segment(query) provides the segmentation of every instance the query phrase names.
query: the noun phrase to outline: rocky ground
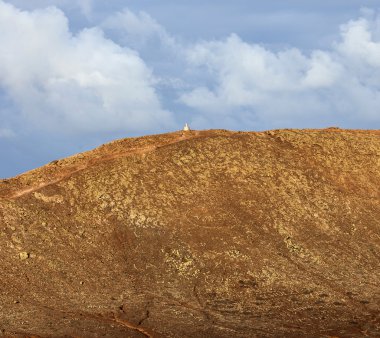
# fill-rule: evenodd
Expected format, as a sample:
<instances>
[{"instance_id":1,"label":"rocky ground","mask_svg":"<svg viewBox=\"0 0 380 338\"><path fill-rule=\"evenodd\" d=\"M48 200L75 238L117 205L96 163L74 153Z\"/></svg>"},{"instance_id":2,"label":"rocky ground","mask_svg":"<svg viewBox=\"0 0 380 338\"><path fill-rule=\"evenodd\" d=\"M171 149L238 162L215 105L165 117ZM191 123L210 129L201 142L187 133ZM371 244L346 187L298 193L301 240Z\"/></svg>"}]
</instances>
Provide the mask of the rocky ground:
<instances>
[{"instance_id":1,"label":"rocky ground","mask_svg":"<svg viewBox=\"0 0 380 338\"><path fill-rule=\"evenodd\" d=\"M344 337L380 337L380 131L325 130L280 130L265 132L234 132L219 130L181 132L116 141L89 152L53 162L43 167L8 180L0 180L0 336L11 337Z\"/></svg>"}]
</instances>

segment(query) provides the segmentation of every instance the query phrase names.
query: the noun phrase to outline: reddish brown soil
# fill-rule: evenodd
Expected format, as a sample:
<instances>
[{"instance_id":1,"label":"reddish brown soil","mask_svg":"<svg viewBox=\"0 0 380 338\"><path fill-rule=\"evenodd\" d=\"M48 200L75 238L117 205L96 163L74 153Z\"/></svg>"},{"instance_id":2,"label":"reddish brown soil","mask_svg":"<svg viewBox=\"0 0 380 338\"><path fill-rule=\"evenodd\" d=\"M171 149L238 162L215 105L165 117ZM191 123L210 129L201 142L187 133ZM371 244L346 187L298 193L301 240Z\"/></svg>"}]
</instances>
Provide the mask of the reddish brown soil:
<instances>
[{"instance_id":1,"label":"reddish brown soil","mask_svg":"<svg viewBox=\"0 0 380 338\"><path fill-rule=\"evenodd\" d=\"M58 161L11 179L0 181L0 269L0 336L15 337L379 337L380 331L380 131L327 130L280 130L256 133L234 132L219 130L182 132L115 141L91 151Z\"/></svg>"}]
</instances>

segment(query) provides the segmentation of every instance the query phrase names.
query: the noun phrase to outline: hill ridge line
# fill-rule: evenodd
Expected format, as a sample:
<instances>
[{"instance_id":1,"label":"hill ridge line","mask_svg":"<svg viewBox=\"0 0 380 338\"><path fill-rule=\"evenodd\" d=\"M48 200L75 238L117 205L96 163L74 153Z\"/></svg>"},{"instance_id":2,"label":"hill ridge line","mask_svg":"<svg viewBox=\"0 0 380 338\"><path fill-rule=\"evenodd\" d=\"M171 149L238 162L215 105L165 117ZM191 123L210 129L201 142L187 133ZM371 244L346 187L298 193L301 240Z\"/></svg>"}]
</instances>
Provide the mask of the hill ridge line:
<instances>
[{"instance_id":1,"label":"hill ridge line","mask_svg":"<svg viewBox=\"0 0 380 338\"><path fill-rule=\"evenodd\" d=\"M117 158L130 155L149 152L155 149L190 139L218 135L247 133L251 134L267 135L271 137L284 132L292 132L297 134L301 132L312 133L317 132L326 133L359 133L376 135L380 135L380 130L366 130L342 129L334 127L329 128L315 129L277 129L262 131L236 131L221 129L201 130L177 131L170 133L161 134L115 140L90 150L67 157L58 161L53 161L50 163L8 179L0 180L0 199L15 199L34 192L47 186L58 183L70 176L82 171L99 163L105 162ZM130 147L125 151L108 154L109 148L116 147L126 141L129 142L151 140L158 137L155 144L144 145L137 148ZM81 163L71 164L63 162L64 166L57 170L50 167L51 172L45 173L51 179L40 181L38 179L41 171L58 162L72 160L80 162ZM106 153L98 157L95 156L104 148ZM167 139L163 140L159 137L174 137L171 139ZM26 178L36 182L23 182ZM94 157L82 158L82 157L94 155ZM36 175L37 179L32 176ZM9 184L8 188L5 184Z\"/></svg>"},{"instance_id":2,"label":"hill ridge line","mask_svg":"<svg viewBox=\"0 0 380 338\"><path fill-rule=\"evenodd\" d=\"M159 145L150 145L143 147L135 149L130 149L124 152L104 156L98 159L90 159L83 164L73 168L66 173L59 175L56 178L45 181L37 185L26 188L13 192L3 195L0 194L0 199L10 199L10 200L19 198L37 191L45 187L58 183L71 176L88 168L90 168L100 163L110 161L119 158L132 155L139 154L143 154L148 153L160 148L185 141L187 140L199 138L205 135L198 131L191 133L184 133L173 140L171 140Z\"/></svg>"}]
</instances>

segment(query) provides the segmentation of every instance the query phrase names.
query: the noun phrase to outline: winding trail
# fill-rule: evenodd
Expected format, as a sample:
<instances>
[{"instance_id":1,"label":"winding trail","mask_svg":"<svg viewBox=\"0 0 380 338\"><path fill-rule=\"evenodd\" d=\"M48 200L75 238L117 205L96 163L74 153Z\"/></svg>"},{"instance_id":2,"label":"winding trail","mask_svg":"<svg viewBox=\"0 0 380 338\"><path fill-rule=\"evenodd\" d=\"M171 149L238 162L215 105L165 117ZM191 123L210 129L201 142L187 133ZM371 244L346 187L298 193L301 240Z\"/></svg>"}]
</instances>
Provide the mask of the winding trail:
<instances>
[{"instance_id":1,"label":"winding trail","mask_svg":"<svg viewBox=\"0 0 380 338\"><path fill-rule=\"evenodd\" d=\"M113 320L115 322L122 326L126 327L127 328L138 332L148 338L152 338L154 337L152 333L148 332L147 329L144 328L138 325L135 325L125 320L119 318L115 316Z\"/></svg>"},{"instance_id":2,"label":"winding trail","mask_svg":"<svg viewBox=\"0 0 380 338\"><path fill-rule=\"evenodd\" d=\"M147 329L140 326L140 324L135 324L123 318L121 318L114 313L106 314L96 314L85 312L81 312L77 313L73 311L67 311L52 307L40 304L37 302L28 302L33 305L42 309L48 310L50 312L54 312L74 319L83 318L90 320L93 320L105 323L115 324L122 327L126 328L127 330L131 330L135 331L139 333L147 338L154 338L154 333ZM33 337L39 337L34 335L33 335Z\"/></svg>"},{"instance_id":3,"label":"winding trail","mask_svg":"<svg viewBox=\"0 0 380 338\"><path fill-rule=\"evenodd\" d=\"M0 198L13 200L19 198L37 191L47 186L59 183L60 182L76 173L83 171L100 163L107 162L115 159L138 154L143 154L148 153L160 148L173 144L196 138L200 138L206 135L197 131L192 131L190 132L185 132L180 135L176 138L158 145L151 145L136 149L130 149L124 152L104 156L98 159L90 159L86 162L75 167L71 167L70 170L65 171L63 168L62 173L57 175L53 178L40 183L34 186L29 187L18 190L10 193L6 195L0 196Z\"/></svg>"},{"instance_id":4,"label":"winding trail","mask_svg":"<svg viewBox=\"0 0 380 338\"><path fill-rule=\"evenodd\" d=\"M30 186L6 193L0 189L0 199L8 199L13 200L37 191L47 186L58 183L76 173L100 163L123 157L138 154L142 154L150 152L162 147L188 140L207 136L213 133L210 131L196 131L193 130L189 131L175 132L179 135L170 141L163 142L160 144L147 146L136 149L132 148L120 153L110 155L106 155L97 159L90 159L85 163L65 169L63 168L61 173L54 174L52 178L30 187ZM340 128L328 128L326 129L310 129L307 131L311 132L315 131L332 133L336 132L338 133L342 131ZM369 133L377 135L380 135L380 130L369 130L365 131L361 130L349 130L353 133ZM270 136L276 135L277 130L261 132L251 132L254 133L264 133ZM303 130L291 130L296 133ZM28 174L26 173L21 175Z\"/></svg>"}]
</instances>

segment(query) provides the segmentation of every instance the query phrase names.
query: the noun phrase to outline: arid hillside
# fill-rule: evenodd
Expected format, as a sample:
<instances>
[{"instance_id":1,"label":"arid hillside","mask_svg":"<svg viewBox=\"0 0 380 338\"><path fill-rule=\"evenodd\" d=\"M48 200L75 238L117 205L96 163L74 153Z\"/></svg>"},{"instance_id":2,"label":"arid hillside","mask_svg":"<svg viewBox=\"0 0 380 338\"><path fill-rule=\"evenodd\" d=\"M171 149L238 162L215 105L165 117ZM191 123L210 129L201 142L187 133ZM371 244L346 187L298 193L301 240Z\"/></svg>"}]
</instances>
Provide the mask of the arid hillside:
<instances>
[{"instance_id":1,"label":"arid hillside","mask_svg":"<svg viewBox=\"0 0 380 338\"><path fill-rule=\"evenodd\" d=\"M181 132L115 141L91 151L53 162L43 167L8 180L0 180L0 336L11 337L222 337L380 337L380 131L355 131L330 128L323 130L280 130L265 132L234 132L219 130Z\"/></svg>"}]
</instances>

